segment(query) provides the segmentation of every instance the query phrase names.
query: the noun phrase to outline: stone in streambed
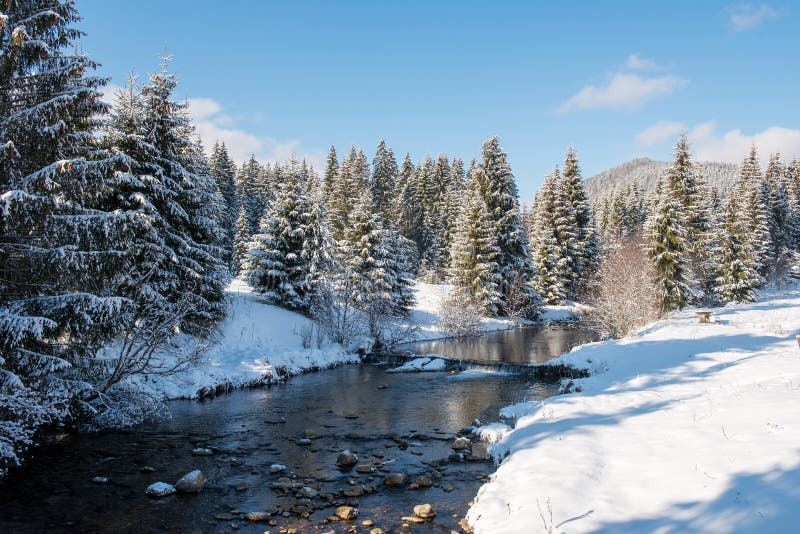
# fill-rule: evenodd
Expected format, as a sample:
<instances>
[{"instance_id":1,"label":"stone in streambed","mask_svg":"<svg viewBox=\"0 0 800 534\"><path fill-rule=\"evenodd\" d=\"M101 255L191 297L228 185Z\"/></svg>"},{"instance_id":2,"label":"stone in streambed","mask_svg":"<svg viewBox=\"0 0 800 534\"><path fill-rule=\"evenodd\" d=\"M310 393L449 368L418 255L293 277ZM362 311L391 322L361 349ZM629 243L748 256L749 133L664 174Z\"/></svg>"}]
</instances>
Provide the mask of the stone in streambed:
<instances>
[{"instance_id":1,"label":"stone in streambed","mask_svg":"<svg viewBox=\"0 0 800 534\"><path fill-rule=\"evenodd\" d=\"M192 450L192 455L195 456L211 456L215 453L214 452L211 448L204 448L200 447L202 448L196 448Z\"/></svg>"},{"instance_id":2,"label":"stone in streambed","mask_svg":"<svg viewBox=\"0 0 800 534\"><path fill-rule=\"evenodd\" d=\"M271 514L267 512L249 512L245 514L245 518L249 521L254 522L268 522L271 518Z\"/></svg>"},{"instance_id":3,"label":"stone in streambed","mask_svg":"<svg viewBox=\"0 0 800 534\"><path fill-rule=\"evenodd\" d=\"M176 482L175 487L176 490L181 493L198 493L206 482L206 478L201 470L195 470L188 473L182 477Z\"/></svg>"},{"instance_id":4,"label":"stone in streambed","mask_svg":"<svg viewBox=\"0 0 800 534\"><path fill-rule=\"evenodd\" d=\"M383 481L383 484L388 487L398 487L404 485L407 477L407 475L403 473L391 473L385 477Z\"/></svg>"},{"instance_id":5,"label":"stone in streambed","mask_svg":"<svg viewBox=\"0 0 800 534\"><path fill-rule=\"evenodd\" d=\"M157 482L147 487L145 492L147 496L158 498L173 494L177 491L174 486L170 484L162 482Z\"/></svg>"},{"instance_id":6,"label":"stone in streambed","mask_svg":"<svg viewBox=\"0 0 800 534\"><path fill-rule=\"evenodd\" d=\"M358 463L358 458L355 454L348 450L345 450L338 455L336 462L337 467L342 468L350 468Z\"/></svg>"},{"instance_id":7,"label":"stone in streambed","mask_svg":"<svg viewBox=\"0 0 800 534\"><path fill-rule=\"evenodd\" d=\"M459 451L467 449L471 443L469 439L462 437L457 437L454 441L451 447L454 451Z\"/></svg>"},{"instance_id":8,"label":"stone in streambed","mask_svg":"<svg viewBox=\"0 0 800 534\"><path fill-rule=\"evenodd\" d=\"M342 520L348 521L353 520L358 516L358 511L356 508L349 506L341 506L336 509L336 516Z\"/></svg>"},{"instance_id":9,"label":"stone in streambed","mask_svg":"<svg viewBox=\"0 0 800 534\"><path fill-rule=\"evenodd\" d=\"M433 508L430 504L422 504L414 507L414 513L417 517L428 520L432 519L437 515Z\"/></svg>"},{"instance_id":10,"label":"stone in streambed","mask_svg":"<svg viewBox=\"0 0 800 534\"><path fill-rule=\"evenodd\" d=\"M416 478L412 481L409 487L412 489L418 489L429 488L432 484L432 480L427 476L422 475Z\"/></svg>"}]
</instances>

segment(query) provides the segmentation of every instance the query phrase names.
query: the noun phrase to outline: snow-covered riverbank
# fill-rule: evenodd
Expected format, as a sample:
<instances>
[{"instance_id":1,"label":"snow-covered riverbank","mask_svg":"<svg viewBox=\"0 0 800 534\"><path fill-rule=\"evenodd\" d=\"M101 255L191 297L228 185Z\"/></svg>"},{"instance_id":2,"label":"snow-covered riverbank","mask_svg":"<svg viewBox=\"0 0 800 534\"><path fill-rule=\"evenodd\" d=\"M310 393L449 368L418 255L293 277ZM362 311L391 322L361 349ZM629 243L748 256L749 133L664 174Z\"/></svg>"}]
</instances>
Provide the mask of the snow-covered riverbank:
<instances>
[{"instance_id":1,"label":"snow-covered riverbank","mask_svg":"<svg viewBox=\"0 0 800 534\"><path fill-rule=\"evenodd\" d=\"M509 432L496 424L486 433L500 439L490 450L497 460L506 456L489 483L483 486L467 517L477 533L580 532L790 532L800 525L800 353L795 336L800 333L800 291L766 294L759 302L713 310L719 324L698 324L694 310L683 311L650 326L632 338L585 345L556 360L591 371L591 377L573 381L582 391L537 402L507 406L502 415L516 418L515 428Z\"/></svg>"},{"instance_id":2,"label":"snow-covered riverbank","mask_svg":"<svg viewBox=\"0 0 800 534\"><path fill-rule=\"evenodd\" d=\"M239 280L234 280L227 290L229 302L228 315L219 327L219 331L211 339L199 365L168 377L137 378L146 389L155 395L170 399L197 397L198 391L212 389L221 385L232 388L275 381L284 373L292 375L315 369L322 369L359 360L358 356L327 340L317 350L316 340L312 339L312 348L303 348L300 333L312 326L311 320L304 316L266 303L246 284ZM438 310L440 301L449 291L448 285L418 283L416 287L416 304L409 315L409 322L417 326L416 340L427 340L448 337L448 333L439 326ZM575 306L551 306L544 309L543 321L567 320L578 311ZM485 318L484 330L488 332L511 328L519 324L516 320L499 318ZM186 339L187 344L195 343L195 339Z\"/></svg>"}]
</instances>

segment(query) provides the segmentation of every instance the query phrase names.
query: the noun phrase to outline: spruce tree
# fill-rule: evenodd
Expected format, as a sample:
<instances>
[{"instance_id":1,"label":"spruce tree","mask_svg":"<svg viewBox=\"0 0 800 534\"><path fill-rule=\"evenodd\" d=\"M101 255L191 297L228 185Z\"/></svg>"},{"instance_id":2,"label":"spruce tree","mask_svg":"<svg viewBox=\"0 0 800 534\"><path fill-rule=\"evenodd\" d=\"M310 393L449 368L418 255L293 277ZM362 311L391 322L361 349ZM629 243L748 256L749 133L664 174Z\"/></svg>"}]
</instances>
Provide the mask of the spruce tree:
<instances>
[{"instance_id":1,"label":"spruce tree","mask_svg":"<svg viewBox=\"0 0 800 534\"><path fill-rule=\"evenodd\" d=\"M511 312L509 297L512 293L522 295L515 300L523 300L517 306L528 308L533 315L539 299L529 283L533 275L533 269L530 261L527 237L522 230L517 187L506 155L500 148L498 137L492 137L482 145L482 161L472 169L472 180L483 199L492 222L497 241L499 253L497 260L500 292L502 297L498 312L504 314Z\"/></svg>"},{"instance_id":2,"label":"spruce tree","mask_svg":"<svg viewBox=\"0 0 800 534\"><path fill-rule=\"evenodd\" d=\"M307 185L308 178L304 176L296 162L291 162L288 167L279 172L282 185L275 200L269 206L262 220L259 233L254 236L245 264L244 276L255 290L263 294L269 302L293 310L308 312L315 297L323 271L327 269L329 252L326 240L327 231L323 224L319 209L315 207Z\"/></svg>"},{"instance_id":3,"label":"spruce tree","mask_svg":"<svg viewBox=\"0 0 800 534\"><path fill-rule=\"evenodd\" d=\"M500 287L500 271L498 261L500 254L495 227L482 195L478 188L473 186L466 191L456 227L450 251L450 265L449 276L451 281L455 286L466 288L472 297L476 298L482 305L486 314L497 315L503 302Z\"/></svg>"},{"instance_id":4,"label":"spruce tree","mask_svg":"<svg viewBox=\"0 0 800 534\"><path fill-rule=\"evenodd\" d=\"M373 161L373 167L372 178L370 182L370 189L372 196L372 200L373 208L380 214L384 221L388 221L392 219L392 197L399 170L391 148L387 148L384 140L382 138L376 150L376 156Z\"/></svg>"},{"instance_id":5,"label":"spruce tree","mask_svg":"<svg viewBox=\"0 0 800 534\"><path fill-rule=\"evenodd\" d=\"M134 306L121 287L136 256L131 244L137 227L147 224L117 191L125 185L130 160L124 154L103 149L98 136L99 121L109 108L100 98L105 80L88 75L97 65L86 56L73 51L82 33L73 26L80 18L72 1L42 0L34 2L4 2L0 19L0 223L0 453L0 473L20 460L22 451L34 442L38 426L103 407L96 401L102 378L96 380L95 369L105 367L96 352L126 327Z\"/></svg>"},{"instance_id":6,"label":"spruce tree","mask_svg":"<svg viewBox=\"0 0 800 534\"><path fill-rule=\"evenodd\" d=\"M747 245L747 229L740 219L736 209L736 204L729 197L725 207L725 212L716 229L714 254L717 264L717 275L714 289L719 299L726 303L754 301L757 288L761 286L763 281L757 270L753 256Z\"/></svg>"},{"instance_id":7,"label":"spruce tree","mask_svg":"<svg viewBox=\"0 0 800 534\"><path fill-rule=\"evenodd\" d=\"M326 203L330 203L339 173L339 164L335 147L331 145L326 162L325 172L323 178L323 197Z\"/></svg>"},{"instance_id":8,"label":"spruce tree","mask_svg":"<svg viewBox=\"0 0 800 534\"><path fill-rule=\"evenodd\" d=\"M577 297L584 289L588 279L598 266L600 249L599 242L592 215L592 210L583 183L580 169L574 147L570 146L565 159L564 170L562 176L564 194L571 210L570 221L575 237L573 248L575 256L573 263L574 276L570 286L570 297Z\"/></svg>"},{"instance_id":9,"label":"spruce tree","mask_svg":"<svg viewBox=\"0 0 800 534\"><path fill-rule=\"evenodd\" d=\"M662 313L683 308L688 302L691 295L688 278L688 270L686 254L686 237L689 233L684 220L682 208L678 200L667 191L661 194L656 210L651 216L646 229L646 244L654 287L659 308Z\"/></svg>"},{"instance_id":10,"label":"spruce tree","mask_svg":"<svg viewBox=\"0 0 800 534\"><path fill-rule=\"evenodd\" d=\"M226 252L226 262L232 270L233 250L237 228L237 218L239 210L239 206L235 181L236 168L228 153L225 144L215 143L209 163L211 175L215 180L218 190L222 196L224 209L222 223L225 234L225 239L223 245Z\"/></svg>"}]
</instances>

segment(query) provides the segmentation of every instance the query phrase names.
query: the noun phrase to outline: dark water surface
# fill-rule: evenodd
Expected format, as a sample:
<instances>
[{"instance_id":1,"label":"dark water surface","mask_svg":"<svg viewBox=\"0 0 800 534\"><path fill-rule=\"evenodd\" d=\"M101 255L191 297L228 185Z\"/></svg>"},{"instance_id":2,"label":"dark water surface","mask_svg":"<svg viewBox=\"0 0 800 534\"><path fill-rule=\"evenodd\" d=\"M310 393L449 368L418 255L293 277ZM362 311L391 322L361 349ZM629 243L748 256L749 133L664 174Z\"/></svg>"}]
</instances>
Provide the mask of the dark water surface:
<instances>
[{"instance_id":1,"label":"dark water surface","mask_svg":"<svg viewBox=\"0 0 800 534\"><path fill-rule=\"evenodd\" d=\"M597 339L595 335L589 331L570 325L553 325L520 328L491 332L478 337L452 338L398 345L398 350L402 351L406 350L422 354L431 353L458 359L501 364L519 364L542 363L570 350L574 347Z\"/></svg>"},{"instance_id":2,"label":"dark water surface","mask_svg":"<svg viewBox=\"0 0 800 534\"><path fill-rule=\"evenodd\" d=\"M240 391L207 402L171 401L172 419L122 432L79 435L64 444L40 449L27 466L13 474L0 489L0 532L203 532L232 531L232 523L242 532L278 531L276 527L250 523L239 517L219 519L215 516L233 511L263 511L278 506L291 507L295 499L271 490L269 485L283 475L268 473L271 462L282 462L297 479L323 492L350 487L351 480L360 484L379 483L378 492L358 498L358 527L363 519L371 519L386 531L401 526L400 516L412 515L413 505L431 502L438 512L436 521L415 531L448 532L465 513L483 478L494 469L488 462L447 463L439 470L444 476L433 481L440 486L421 490L382 488L379 484L385 474L365 475L341 472L334 467L337 454L344 449L356 450L362 461L376 460L371 453L383 454L389 471L433 475L433 468L421 462L447 459L454 434L474 419L495 420L501 407L515 402L553 395L554 385L526 382L512 376L472 373L388 374L381 367L352 365L293 378L287 384L265 389ZM172 483L192 469L202 469L209 481L200 494L152 499L144 494L146 486L157 481ZM344 524L319 525L319 520L333 514L334 507L315 511L308 522L298 517L278 518L280 526L295 526L300 532L347 531ZM222 449L211 457L191 456L193 447L214 446ZM310 447L295 443L307 429L317 434ZM403 451L387 435L395 433L410 445ZM91 482L95 476L110 477L106 485ZM143 465L155 467L154 473L144 474L138 471ZM433 439L408 438L415 431ZM353 432L361 433L361 438L344 435Z\"/></svg>"},{"instance_id":3,"label":"dark water surface","mask_svg":"<svg viewBox=\"0 0 800 534\"><path fill-rule=\"evenodd\" d=\"M495 469L489 462L447 461L456 432L476 419L495 421L502 406L554 395L556 384L528 381L515 376L474 372L452 373L390 374L375 365L351 365L296 377L285 384L262 389L239 391L206 402L174 401L168 404L173 417L126 431L71 436L61 444L40 448L24 468L11 474L0 487L0 533L33 532L279 532L279 527L295 527L298 532L346 532L354 523L360 532L370 532L360 522L370 518L387 533L401 528L401 516L412 515L414 504L431 503L438 513L435 522L411 528L418 532L449 532L456 527L486 476ZM545 330L538 332L522 330L491 334L484 338L434 342L416 347L419 351L514 361L555 356L583 338L579 330ZM307 520L295 514L287 518L279 515L299 503L294 495L271 489L271 484L288 475L323 494L376 484L375 492L354 498L360 513L357 522L320 525L336 508L320 496L311 500L316 508ZM145 495L146 486L157 481L172 483L193 469L201 469L209 481L199 494L152 499ZM371 475L339 471L335 466L337 454L347 448L357 453L361 462L387 461L383 469ZM435 485L427 489L385 488L380 484L388 472L430 476ZM279 512L278 525L248 523L240 513L255 511ZM193 448L219 447L213 457L192 456ZM269 474L273 461L287 465L286 473ZM297 443L304 434L314 436L309 447ZM91 482L97 476L110 478L106 485ZM139 473L142 466L154 467L153 473ZM340 492L334 500L347 500ZM397 443L409 445L404 451Z\"/></svg>"}]
</instances>

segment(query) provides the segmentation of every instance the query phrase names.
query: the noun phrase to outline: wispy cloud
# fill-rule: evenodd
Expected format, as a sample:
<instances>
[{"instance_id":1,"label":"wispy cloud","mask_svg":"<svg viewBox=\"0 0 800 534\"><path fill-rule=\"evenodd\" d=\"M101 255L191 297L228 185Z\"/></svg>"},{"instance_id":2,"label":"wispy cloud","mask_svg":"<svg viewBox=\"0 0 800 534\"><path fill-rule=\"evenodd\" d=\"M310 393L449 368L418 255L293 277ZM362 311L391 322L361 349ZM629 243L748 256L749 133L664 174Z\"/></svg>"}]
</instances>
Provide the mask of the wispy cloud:
<instances>
[{"instance_id":1,"label":"wispy cloud","mask_svg":"<svg viewBox=\"0 0 800 534\"><path fill-rule=\"evenodd\" d=\"M779 14L776 10L766 4L754 5L745 4L733 7L729 9L729 21L734 31L743 31L757 27L769 19L777 18Z\"/></svg>"},{"instance_id":2,"label":"wispy cloud","mask_svg":"<svg viewBox=\"0 0 800 534\"><path fill-rule=\"evenodd\" d=\"M642 57L637 53L630 54L626 62L626 67L631 70L646 71L663 70L664 68L651 59Z\"/></svg>"},{"instance_id":3,"label":"wispy cloud","mask_svg":"<svg viewBox=\"0 0 800 534\"><path fill-rule=\"evenodd\" d=\"M576 94L559 106L558 110L563 113L579 109L622 109L633 110L641 108L644 104L654 99L672 94L687 84L689 80L673 75L668 75L648 77L633 73L615 73L605 85L587 85Z\"/></svg>"},{"instance_id":4,"label":"wispy cloud","mask_svg":"<svg viewBox=\"0 0 800 534\"><path fill-rule=\"evenodd\" d=\"M637 134L636 139L637 143L641 146L647 147L652 146L676 137L686 128L683 123L675 121L660 121L642 131Z\"/></svg>"},{"instance_id":5,"label":"wispy cloud","mask_svg":"<svg viewBox=\"0 0 800 534\"><path fill-rule=\"evenodd\" d=\"M232 159L238 162L245 161L252 153L260 162L273 161L285 161L291 158L304 159L318 169L322 169L324 164L324 152L304 150L298 140L280 140L272 137L256 135L238 126L233 118L225 112L224 108L220 102L212 98L189 98L189 112L197 131L207 151L212 147L215 142L224 142Z\"/></svg>"},{"instance_id":6,"label":"wispy cloud","mask_svg":"<svg viewBox=\"0 0 800 534\"><path fill-rule=\"evenodd\" d=\"M780 152L785 159L800 157L800 130L777 126L771 126L757 132L746 134L740 128L721 133L717 131L717 124L714 119L694 126L690 129L687 125L681 122L662 121L653 125L636 135L636 140L642 146L649 146L674 143L680 133L685 130L695 158L704 161L717 161L739 163L745 156L754 143L762 156Z\"/></svg>"}]
</instances>

